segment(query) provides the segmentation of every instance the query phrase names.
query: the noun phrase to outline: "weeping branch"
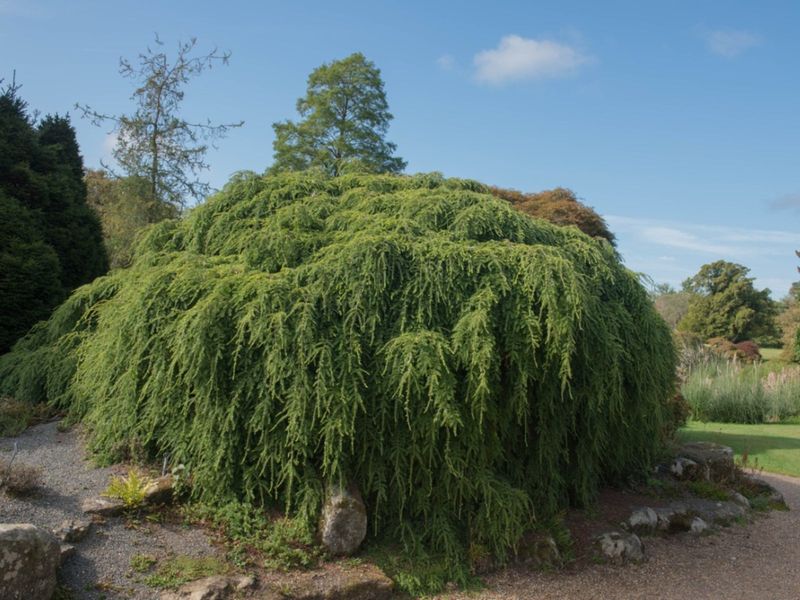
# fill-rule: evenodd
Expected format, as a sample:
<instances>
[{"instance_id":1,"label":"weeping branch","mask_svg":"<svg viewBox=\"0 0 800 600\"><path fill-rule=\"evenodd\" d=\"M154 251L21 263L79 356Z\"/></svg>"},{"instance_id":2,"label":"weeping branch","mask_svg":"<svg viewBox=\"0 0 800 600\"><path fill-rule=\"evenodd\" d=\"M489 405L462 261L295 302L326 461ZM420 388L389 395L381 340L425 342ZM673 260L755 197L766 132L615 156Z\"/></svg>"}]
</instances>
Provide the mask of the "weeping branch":
<instances>
[{"instance_id":1,"label":"weeping branch","mask_svg":"<svg viewBox=\"0 0 800 600\"><path fill-rule=\"evenodd\" d=\"M470 542L482 543L500 558L512 550L525 528L569 503L589 501L600 483L646 468L657 451L665 401L673 386L674 358L670 335L634 275L623 267L610 244L521 214L478 183L424 175L410 177L352 175L329 179L309 173L265 177L243 173L185 218L152 225L141 241L132 265L78 289L57 311L0 360L0 389L21 399L54 402L88 424L93 450L112 461L133 444L187 465L199 497L216 502L230 499L281 504L290 513L314 519L325 482L355 479L367 501L373 531L456 558Z\"/></svg>"}]
</instances>

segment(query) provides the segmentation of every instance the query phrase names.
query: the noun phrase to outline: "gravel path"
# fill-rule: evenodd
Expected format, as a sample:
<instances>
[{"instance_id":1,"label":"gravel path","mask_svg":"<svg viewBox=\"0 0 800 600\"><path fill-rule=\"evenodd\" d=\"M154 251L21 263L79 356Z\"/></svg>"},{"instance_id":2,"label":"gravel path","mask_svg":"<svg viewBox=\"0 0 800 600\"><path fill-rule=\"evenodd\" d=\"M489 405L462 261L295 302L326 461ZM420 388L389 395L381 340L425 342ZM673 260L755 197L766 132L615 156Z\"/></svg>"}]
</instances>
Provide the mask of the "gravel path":
<instances>
[{"instance_id":1,"label":"gravel path","mask_svg":"<svg viewBox=\"0 0 800 600\"><path fill-rule=\"evenodd\" d=\"M158 593L142 584L139 576L131 572L131 558L137 554L150 554L159 559L174 554L198 556L216 554L203 530L155 524L143 521L135 528L119 517L100 525L94 525L88 537L75 545L76 553L65 561L61 573L63 583L71 589L75 599L125 598L140 600L157 599ZM52 530L68 519L86 519L80 508L83 499L99 495L106 488L113 468L94 468L84 457L83 446L77 431L59 432L56 423L47 423L30 428L16 438L0 438L0 462L5 463L10 458L15 441L20 451L14 461L40 467L42 471L42 490L30 498L16 499L0 493L0 523L26 522Z\"/></svg>"},{"instance_id":2,"label":"gravel path","mask_svg":"<svg viewBox=\"0 0 800 600\"><path fill-rule=\"evenodd\" d=\"M648 560L644 565L619 567L596 565L577 571L546 573L505 570L487 578L487 588L479 593L441 595L439 600L638 599L681 600L687 599L800 600L800 479L766 474L764 478L782 491L791 510L758 517L753 525L730 527L715 535L699 538L686 535L645 539ZM95 526L87 539L77 544L77 553L65 561L61 577L76 599L127 598L141 600L158 598L157 592L144 586L130 569L132 555L144 553L160 558L173 554L210 555L216 552L202 530L144 523L132 529L123 519L110 519L107 523ZM0 493L0 522L27 522L53 529L69 518L84 518L79 507L84 498L100 495L114 470L94 467L85 460L81 440L75 431L60 433L55 422L32 427L17 438L0 438L0 461L8 461L15 441L20 445L17 460L43 469L43 490L30 499L12 499Z\"/></svg>"},{"instance_id":3,"label":"gravel path","mask_svg":"<svg viewBox=\"0 0 800 600\"><path fill-rule=\"evenodd\" d=\"M440 599L520 600L559 599L582 600L642 599L653 600L800 600L800 479L776 475L761 476L781 491L791 510L758 517L752 525L729 527L714 535L697 538L687 534L661 538L644 538L648 559L643 565L618 567L597 564L578 572L530 573L510 570L499 573L487 580L487 590L477 594L444 594Z\"/></svg>"}]
</instances>

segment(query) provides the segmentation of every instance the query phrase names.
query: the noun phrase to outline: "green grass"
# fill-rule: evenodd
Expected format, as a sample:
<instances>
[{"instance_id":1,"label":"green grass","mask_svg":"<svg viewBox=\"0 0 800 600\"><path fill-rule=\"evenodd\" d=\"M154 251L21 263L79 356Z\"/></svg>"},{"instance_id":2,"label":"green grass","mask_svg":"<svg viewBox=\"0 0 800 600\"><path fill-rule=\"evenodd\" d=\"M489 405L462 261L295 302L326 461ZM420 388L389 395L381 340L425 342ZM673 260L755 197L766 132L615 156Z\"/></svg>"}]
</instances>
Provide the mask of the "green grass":
<instances>
[{"instance_id":1,"label":"green grass","mask_svg":"<svg viewBox=\"0 0 800 600\"><path fill-rule=\"evenodd\" d=\"M784 362L781 357L783 350L782 348L765 348L763 346L760 350L761 355L764 362L775 361L780 362Z\"/></svg>"},{"instance_id":2,"label":"green grass","mask_svg":"<svg viewBox=\"0 0 800 600\"><path fill-rule=\"evenodd\" d=\"M800 423L761 424L753 425L721 423L712 423L690 422L687 426L679 431L678 436L681 441L712 441L732 447L738 460L746 451L750 465L756 463L766 471L800 477Z\"/></svg>"}]
</instances>

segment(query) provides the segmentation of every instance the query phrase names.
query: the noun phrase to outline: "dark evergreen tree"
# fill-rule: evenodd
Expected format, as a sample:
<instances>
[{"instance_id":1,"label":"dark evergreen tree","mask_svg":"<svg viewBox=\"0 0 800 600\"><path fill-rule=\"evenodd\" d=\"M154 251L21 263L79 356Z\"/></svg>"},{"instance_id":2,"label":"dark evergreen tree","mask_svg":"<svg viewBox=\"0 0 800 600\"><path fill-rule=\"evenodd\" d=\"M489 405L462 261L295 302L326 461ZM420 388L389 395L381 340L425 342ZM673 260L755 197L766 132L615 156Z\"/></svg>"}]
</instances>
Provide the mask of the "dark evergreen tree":
<instances>
[{"instance_id":1,"label":"dark evergreen tree","mask_svg":"<svg viewBox=\"0 0 800 600\"><path fill-rule=\"evenodd\" d=\"M56 115L46 117L37 126L29 116L26 103L18 95L18 88L12 85L4 89L0 96L0 353L7 351L16 339L37 321L47 317L50 310L74 288L90 281L107 270L107 260L99 221L86 202L86 189L83 179L83 165L74 130L67 118Z\"/></svg>"},{"instance_id":2,"label":"dark evergreen tree","mask_svg":"<svg viewBox=\"0 0 800 600\"><path fill-rule=\"evenodd\" d=\"M59 279L60 267L58 258L52 247L44 242L41 235L40 222L33 212L23 207L19 202L0 191L0 354L8 351L13 343L34 323L47 317L54 306L63 298L64 292Z\"/></svg>"},{"instance_id":3,"label":"dark evergreen tree","mask_svg":"<svg viewBox=\"0 0 800 600\"><path fill-rule=\"evenodd\" d=\"M87 204L87 191L83 176L83 164L74 130L68 118L55 115L46 117L39 125L38 134L42 167L46 174L48 205L44 216L48 242L54 247L61 263L62 284L66 290L70 290L106 272L108 265L99 219Z\"/></svg>"}]
</instances>

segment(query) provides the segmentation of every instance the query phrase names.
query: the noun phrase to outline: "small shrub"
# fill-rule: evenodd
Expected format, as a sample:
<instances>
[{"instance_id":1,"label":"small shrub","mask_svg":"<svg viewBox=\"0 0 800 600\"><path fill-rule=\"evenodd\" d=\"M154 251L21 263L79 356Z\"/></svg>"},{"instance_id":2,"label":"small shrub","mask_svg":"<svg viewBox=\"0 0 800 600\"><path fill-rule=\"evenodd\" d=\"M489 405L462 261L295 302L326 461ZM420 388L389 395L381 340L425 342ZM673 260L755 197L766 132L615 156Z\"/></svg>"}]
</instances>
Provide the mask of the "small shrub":
<instances>
[{"instance_id":1,"label":"small shrub","mask_svg":"<svg viewBox=\"0 0 800 600\"><path fill-rule=\"evenodd\" d=\"M28 403L19 401L9 397L2 397L0 400L0 436L16 436L27 428L33 417L33 413L32 406Z\"/></svg>"},{"instance_id":2,"label":"small shrub","mask_svg":"<svg viewBox=\"0 0 800 600\"><path fill-rule=\"evenodd\" d=\"M131 569L137 573L144 573L148 571L156 564L157 560L154 556L147 554L134 554L131 559Z\"/></svg>"},{"instance_id":3,"label":"small shrub","mask_svg":"<svg viewBox=\"0 0 800 600\"><path fill-rule=\"evenodd\" d=\"M146 486L150 483L150 479L135 469L131 469L125 477L112 477L111 481L106 489L102 494L107 497L114 498L121 500L127 509L136 509L142 506L144 502Z\"/></svg>"},{"instance_id":4,"label":"small shrub","mask_svg":"<svg viewBox=\"0 0 800 600\"><path fill-rule=\"evenodd\" d=\"M478 589L481 585L480 579L469 569L474 568L480 569L491 562L491 552L484 544L474 543L467 548L467 561L456 569L449 565L445 556L428 552L417 544L410 553L385 540L381 540L370 545L366 550L366 557L380 567L396 584L398 588L412 597L427 596L442 592L451 582L463 589ZM468 561L474 561L471 565Z\"/></svg>"},{"instance_id":5,"label":"small shrub","mask_svg":"<svg viewBox=\"0 0 800 600\"><path fill-rule=\"evenodd\" d=\"M746 362L751 363L760 362L762 358L758 344L750 340L746 340L735 344L736 352L736 356Z\"/></svg>"},{"instance_id":6,"label":"small shrub","mask_svg":"<svg viewBox=\"0 0 800 600\"><path fill-rule=\"evenodd\" d=\"M7 494L20 497L32 494L41 485L41 471L39 468L21 463L12 463L0 469L0 485Z\"/></svg>"},{"instance_id":7,"label":"small shrub","mask_svg":"<svg viewBox=\"0 0 800 600\"><path fill-rule=\"evenodd\" d=\"M725 338L719 337L714 338L711 338L706 341L706 345L713 351L721 357L728 359L735 359L738 355L736 344Z\"/></svg>"}]
</instances>

